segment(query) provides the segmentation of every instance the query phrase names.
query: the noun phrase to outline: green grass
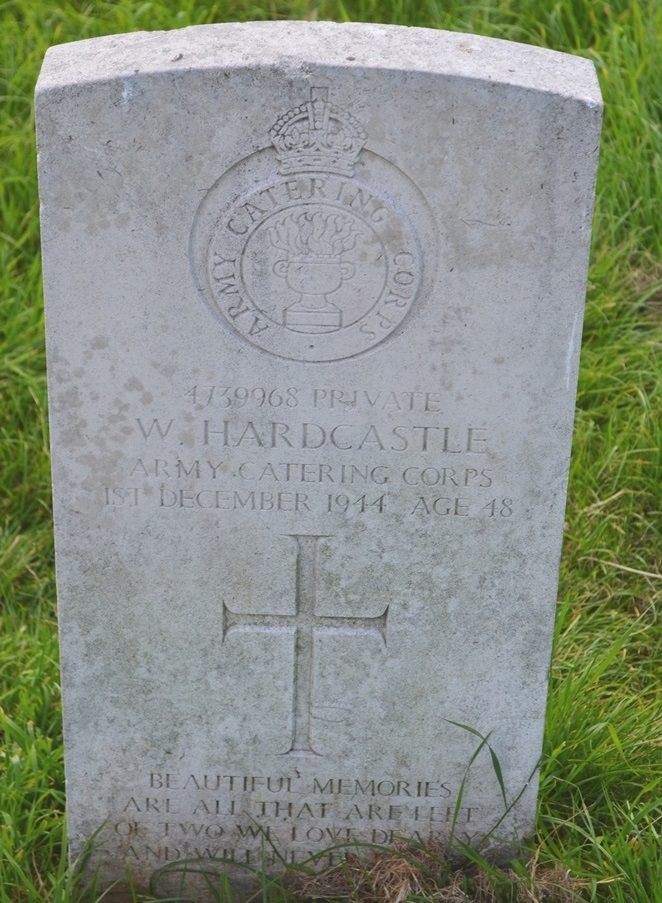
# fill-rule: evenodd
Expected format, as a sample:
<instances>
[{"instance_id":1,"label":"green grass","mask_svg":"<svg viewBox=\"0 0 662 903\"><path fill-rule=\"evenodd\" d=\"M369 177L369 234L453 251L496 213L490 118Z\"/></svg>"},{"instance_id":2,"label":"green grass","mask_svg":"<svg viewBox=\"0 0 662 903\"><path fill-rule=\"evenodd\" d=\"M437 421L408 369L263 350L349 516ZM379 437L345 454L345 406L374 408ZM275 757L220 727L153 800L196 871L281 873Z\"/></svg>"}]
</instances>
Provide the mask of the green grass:
<instances>
[{"instance_id":1,"label":"green grass","mask_svg":"<svg viewBox=\"0 0 662 903\"><path fill-rule=\"evenodd\" d=\"M334 0L252 3L248 0L127 2L12 0L0 3L2 41L0 143L2 186L0 197L0 606L0 903L71 903L77 896L65 854L64 801L47 434L32 93L43 54L50 44L122 31L169 28L215 21L286 18L374 21L471 31L585 55L596 63L606 107L572 467L534 859L539 866L567 870L577 879L579 899L631 903L662 902L662 535L660 516L662 425L662 4L640 0L485 0L477 2ZM516 900L506 888L503 900Z\"/></svg>"}]
</instances>

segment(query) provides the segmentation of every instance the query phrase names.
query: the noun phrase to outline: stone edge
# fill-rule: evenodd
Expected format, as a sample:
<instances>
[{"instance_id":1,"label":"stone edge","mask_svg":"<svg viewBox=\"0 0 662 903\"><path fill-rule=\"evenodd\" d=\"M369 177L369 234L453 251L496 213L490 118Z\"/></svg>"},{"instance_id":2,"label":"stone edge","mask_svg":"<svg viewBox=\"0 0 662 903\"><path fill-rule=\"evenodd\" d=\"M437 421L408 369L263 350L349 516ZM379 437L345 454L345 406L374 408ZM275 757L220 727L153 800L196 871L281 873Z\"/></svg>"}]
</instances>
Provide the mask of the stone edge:
<instances>
[{"instance_id":1,"label":"stone edge","mask_svg":"<svg viewBox=\"0 0 662 903\"><path fill-rule=\"evenodd\" d=\"M288 21L206 25L161 32L139 32L95 38L59 45L48 49L37 85L37 95L66 86L153 74L212 69L268 68L275 65L294 74L314 64L360 70L367 68L422 73L479 80L573 98L591 107L603 107L594 64L586 58L501 39L424 28L374 24Z\"/></svg>"}]
</instances>

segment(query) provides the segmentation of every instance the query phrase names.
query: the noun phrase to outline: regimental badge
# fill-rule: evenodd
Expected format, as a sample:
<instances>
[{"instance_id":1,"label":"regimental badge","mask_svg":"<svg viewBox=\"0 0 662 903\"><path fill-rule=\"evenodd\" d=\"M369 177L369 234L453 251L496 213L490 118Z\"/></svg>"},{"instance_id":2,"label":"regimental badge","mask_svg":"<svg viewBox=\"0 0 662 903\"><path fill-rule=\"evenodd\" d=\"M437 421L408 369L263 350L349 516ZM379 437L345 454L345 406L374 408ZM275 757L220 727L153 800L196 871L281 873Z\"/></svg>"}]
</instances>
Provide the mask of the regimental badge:
<instances>
[{"instance_id":1,"label":"regimental badge","mask_svg":"<svg viewBox=\"0 0 662 903\"><path fill-rule=\"evenodd\" d=\"M352 357L372 349L402 329L420 301L424 282L429 283L434 263L435 229L430 209L418 188L400 169L369 150L367 134L358 119L329 102L328 88L314 87L306 102L280 116L268 133L272 145L248 157L227 171L206 195L196 215L191 238L191 257L194 274L204 299L220 320L253 346L290 360L314 362L332 361Z\"/></svg>"}]
</instances>

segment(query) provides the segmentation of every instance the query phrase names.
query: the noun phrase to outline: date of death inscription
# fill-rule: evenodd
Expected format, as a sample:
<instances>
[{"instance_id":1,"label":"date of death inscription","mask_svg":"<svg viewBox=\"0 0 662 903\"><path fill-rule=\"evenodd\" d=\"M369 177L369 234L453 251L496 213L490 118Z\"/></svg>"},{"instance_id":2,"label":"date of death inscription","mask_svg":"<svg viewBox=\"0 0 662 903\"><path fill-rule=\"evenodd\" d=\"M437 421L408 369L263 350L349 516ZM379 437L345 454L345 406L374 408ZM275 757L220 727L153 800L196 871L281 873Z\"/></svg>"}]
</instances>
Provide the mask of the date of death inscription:
<instances>
[{"instance_id":1,"label":"date of death inscription","mask_svg":"<svg viewBox=\"0 0 662 903\"><path fill-rule=\"evenodd\" d=\"M482 836L482 807L457 799L449 783L441 780L402 781L336 778L314 779L306 784L295 777L176 774L157 772L150 774L145 790L119 802L120 817L111 820L110 830L128 860L159 863L190 858L231 860L242 864L259 865L266 851L280 850L271 864L277 864L283 854L291 862L302 862L321 849L359 842L391 845L404 837L422 843L430 841L448 842L452 834L469 845Z\"/></svg>"},{"instance_id":2,"label":"date of death inscription","mask_svg":"<svg viewBox=\"0 0 662 903\"><path fill-rule=\"evenodd\" d=\"M448 518L462 518L477 517L498 519L512 517L514 503L512 498L473 499L461 496L430 494L404 500L384 493L321 493L231 489L183 489L161 484L155 495L152 490L135 486L102 486L103 505L107 507L126 508L155 505L157 509L196 510L209 509L267 513L295 513L336 514L348 516L393 512L396 504L399 510L415 516L432 516Z\"/></svg>"}]
</instances>

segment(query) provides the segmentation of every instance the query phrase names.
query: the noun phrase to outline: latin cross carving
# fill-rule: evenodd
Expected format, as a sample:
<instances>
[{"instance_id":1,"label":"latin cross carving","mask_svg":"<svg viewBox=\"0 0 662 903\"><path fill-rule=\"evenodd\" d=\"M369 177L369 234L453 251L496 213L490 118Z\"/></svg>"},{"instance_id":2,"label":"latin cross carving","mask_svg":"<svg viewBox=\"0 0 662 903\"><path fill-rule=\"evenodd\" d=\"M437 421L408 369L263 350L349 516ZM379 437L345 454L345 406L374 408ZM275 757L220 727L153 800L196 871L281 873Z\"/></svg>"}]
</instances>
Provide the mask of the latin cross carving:
<instances>
[{"instance_id":1,"label":"latin cross carving","mask_svg":"<svg viewBox=\"0 0 662 903\"><path fill-rule=\"evenodd\" d=\"M388 605L380 615L371 617L337 616L318 615L316 610L317 558L318 541L327 536L317 535L288 534L297 544L295 599L295 613L290 615L272 614L241 614L231 611L223 601L222 642L234 631L267 631L282 632L285 628L293 631L295 640L292 710L293 714L291 747L284 755L302 756L319 755L313 748L311 731L314 659L314 639L317 634L332 634L371 635L379 639L385 648Z\"/></svg>"}]
</instances>

